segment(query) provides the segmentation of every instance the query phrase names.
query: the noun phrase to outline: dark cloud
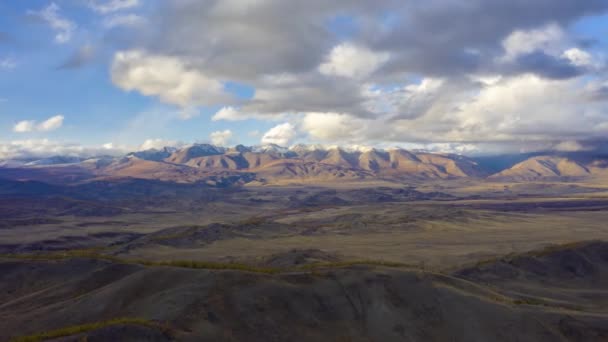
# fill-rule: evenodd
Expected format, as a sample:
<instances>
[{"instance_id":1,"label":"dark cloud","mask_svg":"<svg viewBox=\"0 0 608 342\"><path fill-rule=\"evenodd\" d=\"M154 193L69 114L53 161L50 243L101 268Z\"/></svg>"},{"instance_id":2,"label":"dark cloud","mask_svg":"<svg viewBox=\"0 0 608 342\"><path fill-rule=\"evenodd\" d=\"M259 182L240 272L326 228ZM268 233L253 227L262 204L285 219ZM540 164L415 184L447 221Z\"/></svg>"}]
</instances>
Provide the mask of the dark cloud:
<instances>
[{"instance_id":1,"label":"dark cloud","mask_svg":"<svg viewBox=\"0 0 608 342\"><path fill-rule=\"evenodd\" d=\"M448 76L457 73L467 73L482 67L492 68L492 59L502 52L501 43L509 34L516 30L528 30L552 23L564 26L586 15L598 14L608 10L608 2L601 0L566 0L562 1L544 0L531 1L527 0L504 1L500 0L475 0L467 1L437 1L414 2L401 6L396 10L400 19L395 27L382 33L371 30L365 39L375 48L395 52L399 57L396 63L399 67L410 72ZM464 51L476 51L467 55Z\"/></svg>"},{"instance_id":2,"label":"dark cloud","mask_svg":"<svg viewBox=\"0 0 608 342\"><path fill-rule=\"evenodd\" d=\"M565 79L575 77L581 75L586 71L585 68L578 67L572 64L571 61L565 58L559 58L552 56L540 51L535 52L519 56L516 60L512 71L519 73L533 73L546 78L555 79Z\"/></svg>"},{"instance_id":3,"label":"dark cloud","mask_svg":"<svg viewBox=\"0 0 608 342\"><path fill-rule=\"evenodd\" d=\"M587 98L591 101L608 101L608 86L602 86L589 92Z\"/></svg>"},{"instance_id":4,"label":"dark cloud","mask_svg":"<svg viewBox=\"0 0 608 342\"><path fill-rule=\"evenodd\" d=\"M340 38L328 24L336 17L346 15L354 17L356 36L351 38L378 51L391 51L393 58L381 71L387 77L409 73L447 77L460 73L500 71L500 66L491 61L503 52L501 43L512 31L536 28L550 23L565 26L584 16L602 13L608 9L608 1L602 0L512 0L472 0L465 2L453 0L436 0L421 2L382 0L372 2L359 0L328 1L314 0L303 2L295 0L235 1L206 0L202 1L181 0L166 3L162 8L155 31L145 46L153 52L184 56L198 61L197 66L209 74L236 80L253 80L260 74L283 73L300 73L314 70ZM552 66L540 69L540 75L563 77L573 71L560 64L553 60L546 59ZM542 62L523 59L523 69L529 69L530 62Z\"/></svg>"}]
</instances>

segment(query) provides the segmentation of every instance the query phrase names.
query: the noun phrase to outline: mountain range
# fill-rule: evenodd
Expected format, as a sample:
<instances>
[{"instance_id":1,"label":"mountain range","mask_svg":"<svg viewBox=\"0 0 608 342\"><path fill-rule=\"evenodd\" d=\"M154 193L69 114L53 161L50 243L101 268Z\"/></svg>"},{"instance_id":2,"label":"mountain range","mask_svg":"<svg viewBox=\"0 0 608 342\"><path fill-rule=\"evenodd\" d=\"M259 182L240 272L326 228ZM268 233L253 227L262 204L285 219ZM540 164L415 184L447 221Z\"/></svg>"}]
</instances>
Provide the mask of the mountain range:
<instances>
[{"instance_id":1,"label":"mountain range","mask_svg":"<svg viewBox=\"0 0 608 342\"><path fill-rule=\"evenodd\" d=\"M410 181L461 179L484 179L500 181L567 180L587 178L603 178L608 175L608 158L587 153L573 153L563 154L551 153L510 158L474 158L461 155L408 150L397 148L385 150L370 148L349 149L337 147L326 148L315 145L297 145L287 148L271 144L251 147L240 145L228 148L205 144L194 144L181 148L168 147L134 152L119 157L101 156L86 158L70 156L55 156L39 159L0 161L0 178L54 182L70 182L92 179L130 178L151 179L184 183L201 182L217 182L229 178L238 183L256 182L262 184L298 182L325 182L369 180ZM497 168L497 160L507 164Z\"/></svg>"}]
</instances>

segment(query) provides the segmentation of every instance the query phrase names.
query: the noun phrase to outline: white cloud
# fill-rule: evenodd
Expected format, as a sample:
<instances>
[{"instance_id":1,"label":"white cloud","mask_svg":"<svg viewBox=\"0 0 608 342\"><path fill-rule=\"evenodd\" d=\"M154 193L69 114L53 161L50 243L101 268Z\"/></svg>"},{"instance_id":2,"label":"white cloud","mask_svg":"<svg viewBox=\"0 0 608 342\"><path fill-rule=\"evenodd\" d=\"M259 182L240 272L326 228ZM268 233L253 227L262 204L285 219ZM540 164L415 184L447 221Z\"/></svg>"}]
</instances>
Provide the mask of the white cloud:
<instances>
[{"instance_id":1,"label":"white cloud","mask_svg":"<svg viewBox=\"0 0 608 342\"><path fill-rule=\"evenodd\" d=\"M55 31L55 41L60 44L67 43L71 38L74 30L76 29L77 25L73 22L63 17L59 14L60 8L56 3L52 2L52 3L43 9L39 11L28 11L28 14L35 16L43 20L49 24Z\"/></svg>"},{"instance_id":2,"label":"white cloud","mask_svg":"<svg viewBox=\"0 0 608 342\"><path fill-rule=\"evenodd\" d=\"M226 130L222 131L216 131L211 133L210 136L211 141L213 145L220 146L227 146L229 142L233 135L233 133L229 130Z\"/></svg>"},{"instance_id":3,"label":"white cloud","mask_svg":"<svg viewBox=\"0 0 608 342\"><path fill-rule=\"evenodd\" d=\"M562 56L570 60L572 64L576 66L588 67L594 65L593 57L587 52L583 50L576 48L572 48L565 51Z\"/></svg>"},{"instance_id":4,"label":"white cloud","mask_svg":"<svg viewBox=\"0 0 608 342\"><path fill-rule=\"evenodd\" d=\"M261 134L259 130L253 130L251 131L250 131L246 134L250 137L257 137Z\"/></svg>"},{"instance_id":5,"label":"white cloud","mask_svg":"<svg viewBox=\"0 0 608 342\"><path fill-rule=\"evenodd\" d=\"M64 118L65 117L61 115L57 115L48 119L41 123L36 127L38 131L50 131L55 130L59 128L63 125Z\"/></svg>"},{"instance_id":6,"label":"white cloud","mask_svg":"<svg viewBox=\"0 0 608 342\"><path fill-rule=\"evenodd\" d=\"M295 127L290 123L284 123L276 126L272 128L264 134L261 140L262 144L275 144L281 146L288 146L292 140L296 137L297 133Z\"/></svg>"},{"instance_id":7,"label":"white cloud","mask_svg":"<svg viewBox=\"0 0 608 342\"><path fill-rule=\"evenodd\" d=\"M158 96L163 102L184 107L211 105L220 103L230 99L224 88L223 83L205 75L196 69L192 69L180 58L169 56L152 55L140 50L116 52L111 70L112 81L121 88L128 91L137 91L147 96Z\"/></svg>"},{"instance_id":8,"label":"white cloud","mask_svg":"<svg viewBox=\"0 0 608 342\"><path fill-rule=\"evenodd\" d=\"M123 15L119 14L108 17L103 20L103 26L109 29L117 27L138 27L143 25L146 23L146 19L144 17L134 14L129 14Z\"/></svg>"},{"instance_id":9,"label":"white cloud","mask_svg":"<svg viewBox=\"0 0 608 342\"><path fill-rule=\"evenodd\" d=\"M94 10L100 13L105 14L118 11L136 7L140 5L140 0L110 0L106 1L92 0L89 2L89 6Z\"/></svg>"},{"instance_id":10,"label":"white cloud","mask_svg":"<svg viewBox=\"0 0 608 342\"><path fill-rule=\"evenodd\" d=\"M160 139L156 138L158 139L147 139L139 146L138 150L141 151L152 149L161 149L165 147L178 147L183 145L183 143L177 141L171 140Z\"/></svg>"},{"instance_id":11,"label":"white cloud","mask_svg":"<svg viewBox=\"0 0 608 342\"><path fill-rule=\"evenodd\" d=\"M361 128L361 121L358 119L348 115L337 113L324 113L312 112L304 115L301 124L301 128L309 134L313 141L321 140L325 141L348 140L357 135L357 131Z\"/></svg>"},{"instance_id":12,"label":"white cloud","mask_svg":"<svg viewBox=\"0 0 608 342\"><path fill-rule=\"evenodd\" d=\"M6 142L0 142L0 159L42 158L57 155L87 157L98 155L121 155L129 151L127 150L113 146L111 149L101 146L86 146L78 144L55 141L44 139L31 139L29 140L18 140Z\"/></svg>"},{"instance_id":13,"label":"white cloud","mask_svg":"<svg viewBox=\"0 0 608 342\"><path fill-rule=\"evenodd\" d=\"M232 121L242 120L244 119L239 110L233 107L227 106L229 107L224 107L219 110L213 115L212 120L215 121L223 120Z\"/></svg>"},{"instance_id":14,"label":"white cloud","mask_svg":"<svg viewBox=\"0 0 608 342\"><path fill-rule=\"evenodd\" d=\"M1 58L0 61L0 70L10 70L14 69L17 65L17 62L12 58L6 57L8 58Z\"/></svg>"},{"instance_id":15,"label":"white cloud","mask_svg":"<svg viewBox=\"0 0 608 342\"><path fill-rule=\"evenodd\" d=\"M268 113L262 114L258 112L254 112L244 111L238 108L230 106L226 106L217 111L212 117L212 121L218 121L222 120L231 121L239 121L251 119L266 120L271 120L275 121L283 119L285 117L285 113Z\"/></svg>"},{"instance_id":16,"label":"white cloud","mask_svg":"<svg viewBox=\"0 0 608 342\"><path fill-rule=\"evenodd\" d=\"M35 121L31 120L23 120L14 125L13 130L15 132L20 133L24 133L33 131L35 127Z\"/></svg>"},{"instance_id":17,"label":"white cloud","mask_svg":"<svg viewBox=\"0 0 608 342\"><path fill-rule=\"evenodd\" d=\"M583 145L577 141L564 141L557 144L553 147L554 150L564 152L574 152L590 150L591 148Z\"/></svg>"},{"instance_id":18,"label":"white cloud","mask_svg":"<svg viewBox=\"0 0 608 342\"><path fill-rule=\"evenodd\" d=\"M62 126L64 120L64 116L60 115L56 115L38 124L37 125L35 120L25 120L21 121L14 125L13 131L19 133L25 133L35 131L40 131L42 132L56 130Z\"/></svg>"},{"instance_id":19,"label":"white cloud","mask_svg":"<svg viewBox=\"0 0 608 342\"><path fill-rule=\"evenodd\" d=\"M550 54L556 54L556 51L560 51L560 47L564 39L565 35L564 31L556 24L550 24L543 27L531 30L521 31L523 30L517 30L511 33L503 42L503 46L505 53L502 60L511 61L520 56L540 50Z\"/></svg>"},{"instance_id":20,"label":"white cloud","mask_svg":"<svg viewBox=\"0 0 608 342\"><path fill-rule=\"evenodd\" d=\"M319 66L319 71L325 75L346 77L359 79L367 77L375 71L390 58L388 53L376 52L365 47L356 45L351 43L343 43L333 48L327 57L325 62Z\"/></svg>"}]
</instances>

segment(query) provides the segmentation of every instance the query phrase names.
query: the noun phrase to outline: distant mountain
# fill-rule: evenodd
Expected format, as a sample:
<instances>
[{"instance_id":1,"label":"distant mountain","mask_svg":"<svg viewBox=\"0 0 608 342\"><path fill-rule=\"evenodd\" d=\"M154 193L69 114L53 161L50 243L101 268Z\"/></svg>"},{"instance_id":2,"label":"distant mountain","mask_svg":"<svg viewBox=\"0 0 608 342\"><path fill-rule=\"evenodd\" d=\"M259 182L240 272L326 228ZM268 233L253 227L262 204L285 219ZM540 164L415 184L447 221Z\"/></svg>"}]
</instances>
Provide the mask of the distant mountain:
<instances>
[{"instance_id":1,"label":"distant mountain","mask_svg":"<svg viewBox=\"0 0 608 342\"><path fill-rule=\"evenodd\" d=\"M604 160L590 160L586 157L579 160L570 157L547 155L542 155L529 158L507 169L493 175L488 178L492 179L526 181L546 179L585 178L585 177L604 176L608 174L608 163Z\"/></svg>"},{"instance_id":2,"label":"distant mountain","mask_svg":"<svg viewBox=\"0 0 608 342\"><path fill-rule=\"evenodd\" d=\"M190 146L180 149L176 151L166 158L165 161L178 164L182 164L186 163L192 159L195 158L207 156L218 155L222 154L226 152L225 148L212 145L208 144L195 144Z\"/></svg>"},{"instance_id":3,"label":"distant mountain","mask_svg":"<svg viewBox=\"0 0 608 342\"><path fill-rule=\"evenodd\" d=\"M38 166L51 165L70 164L74 164L79 163L85 159L79 157L65 156L54 156L50 157L31 161L25 164L27 166Z\"/></svg>"},{"instance_id":4,"label":"distant mountain","mask_svg":"<svg viewBox=\"0 0 608 342\"><path fill-rule=\"evenodd\" d=\"M178 150L174 147L165 147L161 149L150 149L142 151L134 152L127 154L129 155L137 157L144 160L158 161L162 161L170 156Z\"/></svg>"},{"instance_id":5,"label":"distant mountain","mask_svg":"<svg viewBox=\"0 0 608 342\"><path fill-rule=\"evenodd\" d=\"M526 181L548 179L565 180L589 177L608 177L608 157L582 153L556 153L506 158L482 158L474 159L459 155L413 151L397 148L390 149L325 147L318 145L297 145L287 148L272 144L251 147L240 145L230 148L220 147L208 144L195 144L179 149L169 147L133 152L123 157L104 156L86 159L77 157L59 156L27 161L0 161L0 178L28 180L40 180L51 179L56 182L82 181L88 179L131 178L181 182L206 182L210 180L226 184L222 179L230 179L229 184L245 183L254 180L266 183L357 181L361 180L412 181L460 179L469 178L508 181Z\"/></svg>"}]
</instances>

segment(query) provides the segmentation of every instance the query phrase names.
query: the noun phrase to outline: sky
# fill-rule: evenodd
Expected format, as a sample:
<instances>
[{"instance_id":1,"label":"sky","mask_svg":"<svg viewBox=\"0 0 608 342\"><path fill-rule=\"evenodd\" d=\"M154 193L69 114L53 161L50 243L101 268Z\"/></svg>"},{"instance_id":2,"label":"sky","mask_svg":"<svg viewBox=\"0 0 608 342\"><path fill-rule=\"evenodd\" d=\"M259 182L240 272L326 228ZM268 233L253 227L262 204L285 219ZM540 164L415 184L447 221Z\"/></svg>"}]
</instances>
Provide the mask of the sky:
<instances>
[{"instance_id":1,"label":"sky","mask_svg":"<svg viewBox=\"0 0 608 342\"><path fill-rule=\"evenodd\" d=\"M420 148L435 151L469 154L487 154L543 151L588 151L608 146L608 0L439 0L417 1L391 0L162 0L0 0L0 159L39 155L109 153L201 142L227 146L275 143L284 146L300 143L330 145Z\"/></svg>"}]
</instances>

